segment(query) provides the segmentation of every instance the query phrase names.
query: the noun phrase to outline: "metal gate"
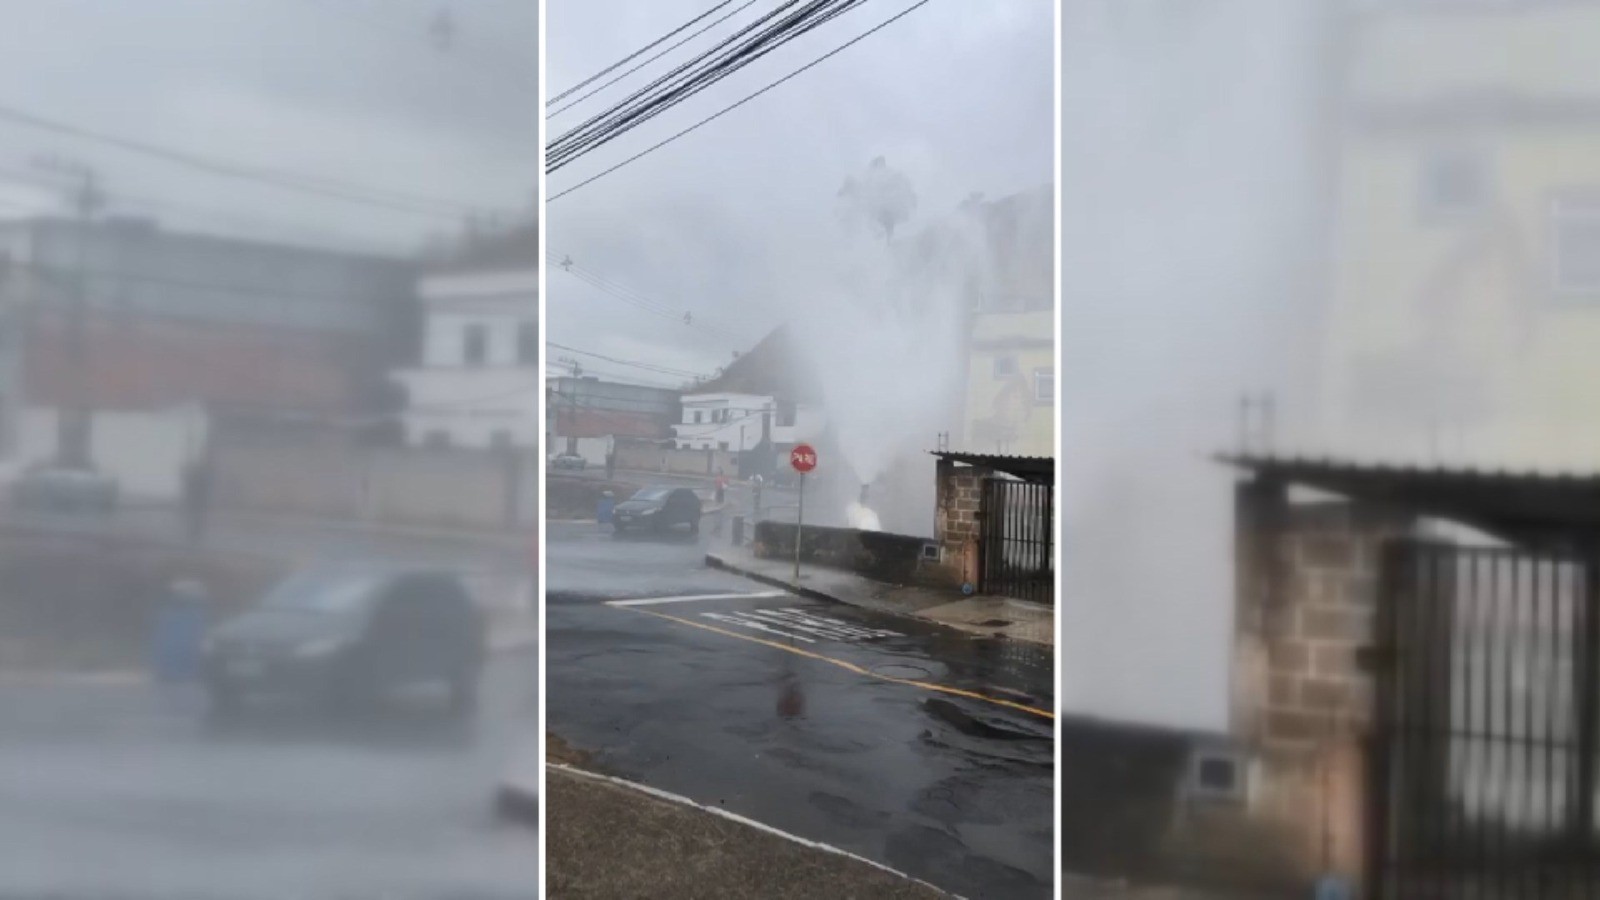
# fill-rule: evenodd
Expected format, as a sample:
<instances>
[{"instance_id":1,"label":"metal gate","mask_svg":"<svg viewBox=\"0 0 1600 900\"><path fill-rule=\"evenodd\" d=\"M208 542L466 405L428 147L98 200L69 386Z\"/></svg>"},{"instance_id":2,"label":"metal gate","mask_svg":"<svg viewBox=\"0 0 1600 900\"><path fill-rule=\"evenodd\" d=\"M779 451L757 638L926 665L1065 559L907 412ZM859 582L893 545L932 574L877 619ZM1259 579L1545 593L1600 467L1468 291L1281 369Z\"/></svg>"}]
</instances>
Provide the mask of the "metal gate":
<instances>
[{"instance_id":1,"label":"metal gate","mask_svg":"<svg viewBox=\"0 0 1600 900\"><path fill-rule=\"evenodd\" d=\"M1600 851L1596 822L1597 696L1600 692L1600 623L1593 561L1503 549L1402 542L1388 548L1381 571L1378 687L1371 779L1368 861L1373 896L1387 900L1600 897Z\"/></svg>"},{"instance_id":2,"label":"metal gate","mask_svg":"<svg viewBox=\"0 0 1600 900\"><path fill-rule=\"evenodd\" d=\"M979 550L980 592L1051 604L1054 599L1053 538L1053 485L990 477L983 484Z\"/></svg>"}]
</instances>

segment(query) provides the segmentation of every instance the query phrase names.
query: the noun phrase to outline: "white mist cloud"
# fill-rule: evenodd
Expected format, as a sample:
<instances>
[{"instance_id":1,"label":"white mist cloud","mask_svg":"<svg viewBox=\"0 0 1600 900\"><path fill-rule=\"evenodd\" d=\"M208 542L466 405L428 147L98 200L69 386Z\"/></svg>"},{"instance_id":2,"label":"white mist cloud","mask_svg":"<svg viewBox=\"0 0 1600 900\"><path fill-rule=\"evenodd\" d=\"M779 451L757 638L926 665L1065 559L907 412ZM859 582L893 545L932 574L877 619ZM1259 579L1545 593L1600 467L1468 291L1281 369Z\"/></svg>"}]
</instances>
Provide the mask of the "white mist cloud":
<instances>
[{"instance_id":1,"label":"white mist cloud","mask_svg":"<svg viewBox=\"0 0 1600 900\"><path fill-rule=\"evenodd\" d=\"M1063 706L1107 716L1216 727L1224 724L1232 608L1230 476L1204 457L1232 444L1241 390L1292 387L1284 365L1296 356L1294 324L1315 315L1315 298L1298 287L1307 258L1307 217L1315 188L1307 127L1316 60L1310 1L1260 0L1203 3L1162 0L1087 0L1063 5L1062 357L1064 536L1061 667Z\"/></svg>"}]
</instances>

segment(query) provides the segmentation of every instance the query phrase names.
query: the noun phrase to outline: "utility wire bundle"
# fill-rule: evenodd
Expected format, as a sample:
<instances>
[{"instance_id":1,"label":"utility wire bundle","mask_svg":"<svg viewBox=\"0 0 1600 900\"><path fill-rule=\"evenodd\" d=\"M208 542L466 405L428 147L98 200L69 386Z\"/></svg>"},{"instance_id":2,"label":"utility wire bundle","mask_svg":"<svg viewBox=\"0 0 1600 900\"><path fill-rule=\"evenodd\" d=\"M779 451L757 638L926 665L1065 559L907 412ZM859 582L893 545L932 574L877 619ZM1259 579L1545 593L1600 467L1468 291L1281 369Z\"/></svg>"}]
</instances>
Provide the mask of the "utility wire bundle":
<instances>
[{"instance_id":1,"label":"utility wire bundle","mask_svg":"<svg viewBox=\"0 0 1600 900\"><path fill-rule=\"evenodd\" d=\"M731 341L736 345L744 344L744 338L725 330L706 323L695 317L689 311L675 309L660 301L654 300L574 263L570 259L560 258L553 254L546 254L550 265L610 296L650 313L700 328L704 332Z\"/></svg>"},{"instance_id":2,"label":"utility wire bundle","mask_svg":"<svg viewBox=\"0 0 1600 900\"><path fill-rule=\"evenodd\" d=\"M789 0L696 57L661 76L613 106L557 137L547 146L546 171L551 173L680 103L785 44L866 3L868 0Z\"/></svg>"}]
</instances>

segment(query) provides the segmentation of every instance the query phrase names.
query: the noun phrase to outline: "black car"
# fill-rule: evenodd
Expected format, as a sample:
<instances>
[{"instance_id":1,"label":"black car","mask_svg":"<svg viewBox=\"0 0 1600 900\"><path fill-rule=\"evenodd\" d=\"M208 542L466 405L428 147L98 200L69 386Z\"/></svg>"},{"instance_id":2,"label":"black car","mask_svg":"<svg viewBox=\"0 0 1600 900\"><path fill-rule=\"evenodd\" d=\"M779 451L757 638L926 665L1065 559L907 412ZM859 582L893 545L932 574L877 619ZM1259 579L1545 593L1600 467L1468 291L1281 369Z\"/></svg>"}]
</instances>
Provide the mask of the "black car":
<instances>
[{"instance_id":1,"label":"black car","mask_svg":"<svg viewBox=\"0 0 1600 900\"><path fill-rule=\"evenodd\" d=\"M614 508L613 517L615 532L619 534L630 530L647 530L665 532L678 525L685 525L691 534L698 534L701 515L701 500L691 489L678 487L648 487L640 490Z\"/></svg>"},{"instance_id":2,"label":"black car","mask_svg":"<svg viewBox=\"0 0 1600 900\"><path fill-rule=\"evenodd\" d=\"M288 694L341 705L377 703L399 689L426 683L448 687L450 707L457 712L472 708L486 653L485 624L467 589L454 574L433 571L376 571L335 569L304 571L278 584L252 609L206 636L202 671L216 712L234 711L247 697L260 694Z\"/></svg>"}]
</instances>

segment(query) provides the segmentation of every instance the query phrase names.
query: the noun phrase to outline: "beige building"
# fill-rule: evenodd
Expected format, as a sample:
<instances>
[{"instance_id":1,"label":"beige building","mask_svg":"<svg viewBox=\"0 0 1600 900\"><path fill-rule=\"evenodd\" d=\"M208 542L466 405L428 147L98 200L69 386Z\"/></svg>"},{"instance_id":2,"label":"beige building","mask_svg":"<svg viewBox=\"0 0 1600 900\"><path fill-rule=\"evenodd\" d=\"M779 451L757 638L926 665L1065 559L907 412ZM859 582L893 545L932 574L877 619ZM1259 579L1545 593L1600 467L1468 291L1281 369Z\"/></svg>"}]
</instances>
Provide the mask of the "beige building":
<instances>
[{"instance_id":1,"label":"beige building","mask_svg":"<svg viewBox=\"0 0 1600 900\"><path fill-rule=\"evenodd\" d=\"M1390 458L1530 467L1593 468L1600 460L1600 69L1589 55L1600 42L1600 7L1590 3L1359 4L1347 22L1341 134L1335 169L1332 293L1323 327L1325 355L1321 373L1324 448Z\"/></svg>"}]
</instances>

